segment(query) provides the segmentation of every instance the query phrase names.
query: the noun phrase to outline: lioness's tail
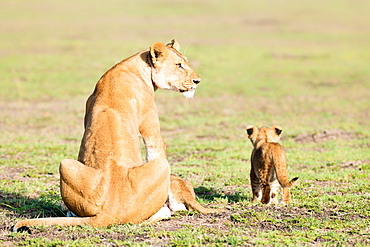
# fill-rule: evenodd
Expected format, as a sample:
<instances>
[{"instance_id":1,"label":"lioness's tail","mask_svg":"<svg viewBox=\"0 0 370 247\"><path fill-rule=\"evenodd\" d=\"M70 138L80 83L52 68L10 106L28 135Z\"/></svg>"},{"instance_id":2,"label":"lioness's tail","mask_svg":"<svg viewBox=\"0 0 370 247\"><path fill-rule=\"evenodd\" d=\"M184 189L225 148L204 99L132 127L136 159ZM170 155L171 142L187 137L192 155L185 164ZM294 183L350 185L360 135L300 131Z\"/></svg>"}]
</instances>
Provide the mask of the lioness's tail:
<instances>
[{"instance_id":1,"label":"lioness's tail","mask_svg":"<svg viewBox=\"0 0 370 247\"><path fill-rule=\"evenodd\" d=\"M218 213L224 210L222 209L212 209L203 207L200 203L196 200L194 190L192 185L190 182L183 180L185 183L185 188L183 191L183 199L185 206L189 209L187 210L193 209L199 212L204 214L217 213Z\"/></svg>"},{"instance_id":2,"label":"lioness's tail","mask_svg":"<svg viewBox=\"0 0 370 247\"><path fill-rule=\"evenodd\" d=\"M49 226L53 225L66 226L90 225L91 217L82 218L80 217L75 217L77 218L71 217L62 217L58 218L49 218L29 219L23 220L17 223L13 228L13 232L18 232L21 228L35 226Z\"/></svg>"},{"instance_id":3,"label":"lioness's tail","mask_svg":"<svg viewBox=\"0 0 370 247\"><path fill-rule=\"evenodd\" d=\"M189 209L193 209L201 213L206 214L214 213L218 213L224 210L222 209L212 209L203 207L199 202L197 202L195 198L186 198L191 200L186 200L184 204Z\"/></svg>"},{"instance_id":4,"label":"lioness's tail","mask_svg":"<svg viewBox=\"0 0 370 247\"><path fill-rule=\"evenodd\" d=\"M222 209L211 209L203 207L200 203L196 201L194 189L192 184L188 181L186 181L175 175L171 174L171 190L175 198L178 203L183 203L186 207L189 210L193 209L203 214L216 213L223 211Z\"/></svg>"}]
</instances>

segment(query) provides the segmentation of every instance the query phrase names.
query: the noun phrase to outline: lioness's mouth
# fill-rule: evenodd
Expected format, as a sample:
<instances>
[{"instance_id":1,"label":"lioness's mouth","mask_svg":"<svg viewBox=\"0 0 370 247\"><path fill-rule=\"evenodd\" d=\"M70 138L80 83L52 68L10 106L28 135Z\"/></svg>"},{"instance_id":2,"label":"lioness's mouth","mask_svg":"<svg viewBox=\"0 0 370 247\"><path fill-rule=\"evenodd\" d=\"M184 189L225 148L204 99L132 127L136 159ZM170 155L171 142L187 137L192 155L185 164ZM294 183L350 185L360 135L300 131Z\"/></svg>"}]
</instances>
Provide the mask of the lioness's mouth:
<instances>
[{"instance_id":1,"label":"lioness's mouth","mask_svg":"<svg viewBox=\"0 0 370 247\"><path fill-rule=\"evenodd\" d=\"M183 89L179 89L179 92L182 93L186 92L188 90Z\"/></svg>"},{"instance_id":2,"label":"lioness's mouth","mask_svg":"<svg viewBox=\"0 0 370 247\"><path fill-rule=\"evenodd\" d=\"M193 90L182 90L184 91L179 90L182 94L183 95L188 99L191 98L193 98L195 91L195 89L191 89Z\"/></svg>"}]
</instances>

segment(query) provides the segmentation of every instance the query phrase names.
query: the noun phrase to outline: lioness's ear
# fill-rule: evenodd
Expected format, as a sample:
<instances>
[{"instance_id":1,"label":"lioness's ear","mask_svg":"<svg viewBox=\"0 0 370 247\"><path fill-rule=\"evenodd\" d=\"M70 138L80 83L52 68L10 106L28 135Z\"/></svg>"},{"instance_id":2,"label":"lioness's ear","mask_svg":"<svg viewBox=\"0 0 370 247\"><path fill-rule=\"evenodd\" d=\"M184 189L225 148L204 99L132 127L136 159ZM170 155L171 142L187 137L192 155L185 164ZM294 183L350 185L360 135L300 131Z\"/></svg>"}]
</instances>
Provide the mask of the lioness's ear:
<instances>
[{"instance_id":1,"label":"lioness's ear","mask_svg":"<svg viewBox=\"0 0 370 247\"><path fill-rule=\"evenodd\" d=\"M162 59L165 59L167 55L167 48L164 44L160 42L155 42L157 43L153 43L150 48L150 53L153 65L156 66L159 64L157 63L164 60Z\"/></svg>"},{"instance_id":2,"label":"lioness's ear","mask_svg":"<svg viewBox=\"0 0 370 247\"><path fill-rule=\"evenodd\" d=\"M279 125L276 125L272 127L274 128L277 135L281 135L282 131L282 129Z\"/></svg>"},{"instance_id":3,"label":"lioness's ear","mask_svg":"<svg viewBox=\"0 0 370 247\"><path fill-rule=\"evenodd\" d=\"M167 46L175 49L180 52L180 46L178 42L174 39L173 40L172 38L171 43L167 44Z\"/></svg>"},{"instance_id":4,"label":"lioness's ear","mask_svg":"<svg viewBox=\"0 0 370 247\"><path fill-rule=\"evenodd\" d=\"M250 138L252 134L253 134L255 129L256 129L256 127L252 125L248 125L246 129L246 131L248 135L249 139Z\"/></svg>"}]
</instances>

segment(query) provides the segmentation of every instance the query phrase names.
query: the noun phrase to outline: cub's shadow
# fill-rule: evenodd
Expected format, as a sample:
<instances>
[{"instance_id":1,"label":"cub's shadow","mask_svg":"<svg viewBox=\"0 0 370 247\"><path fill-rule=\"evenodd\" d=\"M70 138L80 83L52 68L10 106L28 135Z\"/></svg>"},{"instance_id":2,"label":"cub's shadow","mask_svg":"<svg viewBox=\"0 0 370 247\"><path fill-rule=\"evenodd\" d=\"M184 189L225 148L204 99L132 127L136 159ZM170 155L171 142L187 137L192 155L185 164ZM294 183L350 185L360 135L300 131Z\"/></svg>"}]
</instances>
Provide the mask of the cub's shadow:
<instances>
[{"instance_id":1,"label":"cub's shadow","mask_svg":"<svg viewBox=\"0 0 370 247\"><path fill-rule=\"evenodd\" d=\"M200 187L194 188L194 191L197 196L198 197L210 202L213 201L218 198L220 199L224 199L226 198L228 202L238 202L246 200L250 200L250 198L244 195L237 192L236 192L233 194L222 194L212 189L207 188L202 186L198 186Z\"/></svg>"}]
</instances>

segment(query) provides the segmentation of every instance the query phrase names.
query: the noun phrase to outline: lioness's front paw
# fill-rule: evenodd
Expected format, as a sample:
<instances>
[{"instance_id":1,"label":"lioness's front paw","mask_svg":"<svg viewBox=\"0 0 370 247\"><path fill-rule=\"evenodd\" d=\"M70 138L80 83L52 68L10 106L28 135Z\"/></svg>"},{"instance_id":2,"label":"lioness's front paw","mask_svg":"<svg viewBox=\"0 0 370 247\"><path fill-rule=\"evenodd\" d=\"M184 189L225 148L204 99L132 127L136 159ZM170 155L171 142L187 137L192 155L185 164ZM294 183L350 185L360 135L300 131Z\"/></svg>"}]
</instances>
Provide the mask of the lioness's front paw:
<instances>
[{"instance_id":1,"label":"lioness's front paw","mask_svg":"<svg viewBox=\"0 0 370 247\"><path fill-rule=\"evenodd\" d=\"M158 221L172 217L171 216L171 211L167 206L163 206L160 210L144 222L146 224L151 224Z\"/></svg>"},{"instance_id":2,"label":"lioness's front paw","mask_svg":"<svg viewBox=\"0 0 370 247\"><path fill-rule=\"evenodd\" d=\"M182 203L177 203L175 204L171 204L169 207L172 212L181 211L187 211L187 210L186 206Z\"/></svg>"}]
</instances>

